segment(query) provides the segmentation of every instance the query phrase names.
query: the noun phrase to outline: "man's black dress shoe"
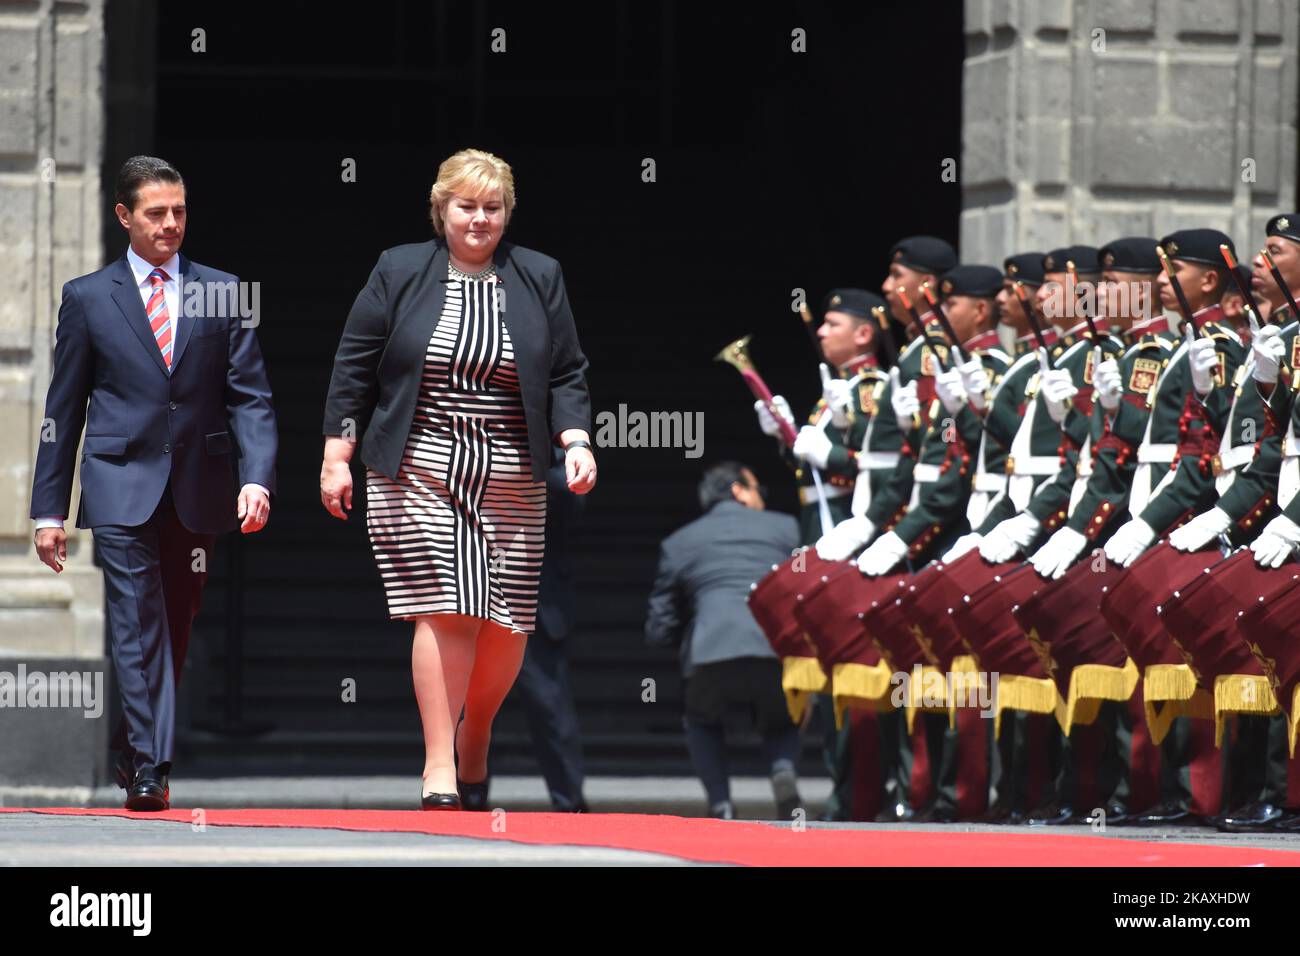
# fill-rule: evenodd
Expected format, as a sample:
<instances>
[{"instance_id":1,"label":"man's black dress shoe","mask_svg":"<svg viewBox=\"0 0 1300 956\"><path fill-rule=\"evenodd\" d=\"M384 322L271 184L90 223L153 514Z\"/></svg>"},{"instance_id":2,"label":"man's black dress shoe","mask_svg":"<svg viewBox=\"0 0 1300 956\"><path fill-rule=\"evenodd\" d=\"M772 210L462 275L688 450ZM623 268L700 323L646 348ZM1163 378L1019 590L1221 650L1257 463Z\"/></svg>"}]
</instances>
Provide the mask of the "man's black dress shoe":
<instances>
[{"instance_id":1,"label":"man's black dress shoe","mask_svg":"<svg viewBox=\"0 0 1300 956\"><path fill-rule=\"evenodd\" d=\"M169 809L169 790L166 777L159 775L154 768L143 768L136 773L125 802L125 808L129 810L147 812L163 811Z\"/></svg>"},{"instance_id":2,"label":"man's black dress shoe","mask_svg":"<svg viewBox=\"0 0 1300 956\"><path fill-rule=\"evenodd\" d=\"M1286 815L1280 807L1264 801L1256 801L1219 816L1211 818L1210 822L1219 830L1225 832L1256 832L1273 830L1275 824Z\"/></svg>"},{"instance_id":3,"label":"man's black dress shoe","mask_svg":"<svg viewBox=\"0 0 1300 956\"><path fill-rule=\"evenodd\" d=\"M957 820L957 809L944 804L932 804L915 815L911 822L918 823L951 823Z\"/></svg>"},{"instance_id":4,"label":"man's black dress shoe","mask_svg":"<svg viewBox=\"0 0 1300 956\"><path fill-rule=\"evenodd\" d=\"M1060 825L1067 825L1075 820L1075 812L1071 806L1058 803L1048 803L1029 812L1027 822L1029 826Z\"/></svg>"},{"instance_id":5,"label":"man's black dress shoe","mask_svg":"<svg viewBox=\"0 0 1300 956\"><path fill-rule=\"evenodd\" d=\"M462 810L460 795L453 793L428 793L421 796L421 811L447 810Z\"/></svg>"},{"instance_id":6,"label":"man's black dress shoe","mask_svg":"<svg viewBox=\"0 0 1300 956\"><path fill-rule=\"evenodd\" d=\"M1137 816L1135 822L1142 826L1156 826L1199 822L1198 818L1191 814L1189 810L1182 804L1173 800L1166 800Z\"/></svg>"},{"instance_id":7,"label":"man's black dress shoe","mask_svg":"<svg viewBox=\"0 0 1300 956\"><path fill-rule=\"evenodd\" d=\"M1114 825L1124 825L1133 821L1126 805L1118 802L1111 802L1103 807L1104 817L1102 822L1107 826ZM1090 823L1094 813L1089 812L1083 822Z\"/></svg>"},{"instance_id":8,"label":"man's black dress shoe","mask_svg":"<svg viewBox=\"0 0 1300 956\"><path fill-rule=\"evenodd\" d=\"M971 821L973 823L987 825L1001 825L1008 822L1014 811L1009 807L1005 805L994 805Z\"/></svg>"}]
</instances>

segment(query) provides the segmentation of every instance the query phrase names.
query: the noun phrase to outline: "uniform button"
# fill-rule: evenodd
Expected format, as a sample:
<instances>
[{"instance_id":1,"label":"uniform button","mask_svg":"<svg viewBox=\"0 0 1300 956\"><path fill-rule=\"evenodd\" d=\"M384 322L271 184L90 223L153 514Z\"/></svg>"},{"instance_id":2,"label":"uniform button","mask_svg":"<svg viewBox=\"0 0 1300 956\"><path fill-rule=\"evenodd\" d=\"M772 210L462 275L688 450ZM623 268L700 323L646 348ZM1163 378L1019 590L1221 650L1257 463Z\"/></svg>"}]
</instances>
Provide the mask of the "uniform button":
<instances>
[{"instance_id":1,"label":"uniform button","mask_svg":"<svg viewBox=\"0 0 1300 956\"><path fill-rule=\"evenodd\" d=\"M171 448L170 444L164 444L163 449L164 453L170 453Z\"/></svg>"},{"instance_id":2,"label":"uniform button","mask_svg":"<svg viewBox=\"0 0 1300 956\"><path fill-rule=\"evenodd\" d=\"M176 402L172 401L173 402L169 402L169 409L175 411L178 406Z\"/></svg>"}]
</instances>

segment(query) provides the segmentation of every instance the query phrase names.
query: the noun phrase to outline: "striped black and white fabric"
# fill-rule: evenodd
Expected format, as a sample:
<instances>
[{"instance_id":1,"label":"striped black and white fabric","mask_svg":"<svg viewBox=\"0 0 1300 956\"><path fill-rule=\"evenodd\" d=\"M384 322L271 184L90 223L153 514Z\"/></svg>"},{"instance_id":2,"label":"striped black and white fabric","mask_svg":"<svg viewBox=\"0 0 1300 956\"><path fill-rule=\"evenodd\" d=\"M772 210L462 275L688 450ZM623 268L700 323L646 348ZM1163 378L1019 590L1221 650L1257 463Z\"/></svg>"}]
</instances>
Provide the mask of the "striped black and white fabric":
<instances>
[{"instance_id":1,"label":"striped black and white fabric","mask_svg":"<svg viewBox=\"0 0 1300 956\"><path fill-rule=\"evenodd\" d=\"M512 345L499 309L495 274L471 278L450 267L444 310L429 341L419 400L397 480L371 471L367 472L367 525L392 619L453 612L478 617L530 634L534 631L546 512L546 483L532 480L525 421Z\"/></svg>"}]
</instances>

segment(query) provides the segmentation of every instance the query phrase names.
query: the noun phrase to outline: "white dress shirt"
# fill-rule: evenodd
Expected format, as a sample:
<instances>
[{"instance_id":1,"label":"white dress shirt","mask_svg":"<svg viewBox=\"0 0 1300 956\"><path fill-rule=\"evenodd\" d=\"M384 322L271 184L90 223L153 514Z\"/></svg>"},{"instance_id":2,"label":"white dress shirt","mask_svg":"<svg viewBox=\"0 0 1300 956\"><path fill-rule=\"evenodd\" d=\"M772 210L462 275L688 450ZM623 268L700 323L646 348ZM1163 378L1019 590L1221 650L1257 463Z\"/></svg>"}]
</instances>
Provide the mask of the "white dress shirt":
<instances>
[{"instance_id":1,"label":"white dress shirt","mask_svg":"<svg viewBox=\"0 0 1300 956\"><path fill-rule=\"evenodd\" d=\"M163 289L166 306L172 325L172 343L178 340L179 324L182 320L181 295L180 256L176 253L160 266L156 267L145 260L128 246L126 259L137 284L137 289L147 314L149 300L154 292L150 276L155 268L161 268L167 277L163 285ZM47 516L36 519L35 530L50 527L63 528L64 517ZM260 484L250 483L243 488L258 488L270 498L270 490Z\"/></svg>"}]
</instances>

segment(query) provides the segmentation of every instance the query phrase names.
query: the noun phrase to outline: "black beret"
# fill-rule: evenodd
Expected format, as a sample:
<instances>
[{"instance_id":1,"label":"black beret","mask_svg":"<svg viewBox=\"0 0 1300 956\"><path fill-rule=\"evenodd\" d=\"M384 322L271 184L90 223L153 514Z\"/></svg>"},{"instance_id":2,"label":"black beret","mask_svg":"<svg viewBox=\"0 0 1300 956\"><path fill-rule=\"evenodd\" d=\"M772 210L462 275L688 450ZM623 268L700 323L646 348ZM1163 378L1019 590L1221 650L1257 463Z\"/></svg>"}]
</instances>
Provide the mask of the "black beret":
<instances>
[{"instance_id":1,"label":"black beret","mask_svg":"<svg viewBox=\"0 0 1300 956\"><path fill-rule=\"evenodd\" d=\"M837 311L864 318L872 318L872 308L886 308L886 303L881 296L866 290L854 288L837 288L828 293L823 303L823 313L830 311Z\"/></svg>"},{"instance_id":2,"label":"black beret","mask_svg":"<svg viewBox=\"0 0 1300 956\"><path fill-rule=\"evenodd\" d=\"M1010 256L1004 260L1005 277L1014 281L1019 281L1028 286L1041 286L1046 279L1042 265L1044 254L1040 252L1028 252Z\"/></svg>"},{"instance_id":3,"label":"black beret","mask_svg":"<svg viewBox=\"0 0 1300 956\"><path fill-rule=\"evenodd\" d=\"M1001 271L992 266L976 265L960 265L944 273L940 282L940 288L944 296L961 295L988 298L996 297L1003 287L1003 275Z\"/></svg>"},{"instance_id":4,"label":"black beret","mask_svg":"<svg viewBox=\"0 0 1300 956\"><path fill-rule=\"evenodd\" d=\"M929 236L913 236L901 240L891 249L890 261L926 273L942 274L957 265L956 252L950 244L940 238Z\"/></svg>"},{"instance_id":5,"label":"black beret","mask_svg":"<svg viewBox=\"0 0 1300 956\"><path fill-rule=\"evenodd\" d=\"M1231 240L1226 234L1215 229L1197 228L1176 231L1162 238L1159 243L1169 258L1181 260L1226 269L1227 265L1219 246L1226 245L1235 254L1235 249Z\"/></svg>"},{"instance_id":6,"label":"black beret","mask_svg":"<svg viewBox=\"0 0 1300 956\"><path fill-rule=\"evenodd\" d=\"M1284 213L1276 216L1269 220L1266 227L1266 234L1270 236L1281 236L1300 243L1300 214L1294 213Z\"/></svg>"},{"instance_id":7,"label":"black beret","mask_svg":"<svg viewBox=\"0 0 1300 956\"><path fill-rule=\"evenodd\" d=\"M1063 273L1067 271L1067 262L1073 262L1079 275L1099 274L1101 269L1098 254L1098 250L1094 247L1082 245L1074 245L1055 249L1047 253L1043 259L1043 269L1045 273Z\"/></svg>"},{"instance_id":8,"label":"black beret","mask_svg":"<svg viewBox=\"0 0 1300 956\"><path fill-rule=\"evenodd\" d=\"M1107 244L1098 251L1102 268L1122 272L1152 274L1162 272L1162 267L1156 251L1156 239L1152 237L1124 237Z\"/></svg>"}]
</instances>

